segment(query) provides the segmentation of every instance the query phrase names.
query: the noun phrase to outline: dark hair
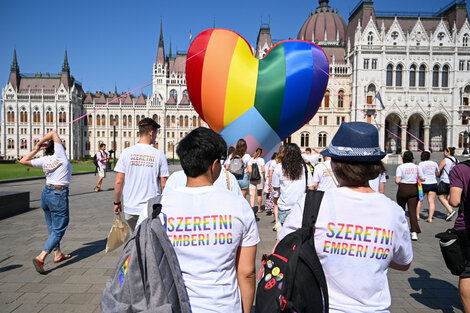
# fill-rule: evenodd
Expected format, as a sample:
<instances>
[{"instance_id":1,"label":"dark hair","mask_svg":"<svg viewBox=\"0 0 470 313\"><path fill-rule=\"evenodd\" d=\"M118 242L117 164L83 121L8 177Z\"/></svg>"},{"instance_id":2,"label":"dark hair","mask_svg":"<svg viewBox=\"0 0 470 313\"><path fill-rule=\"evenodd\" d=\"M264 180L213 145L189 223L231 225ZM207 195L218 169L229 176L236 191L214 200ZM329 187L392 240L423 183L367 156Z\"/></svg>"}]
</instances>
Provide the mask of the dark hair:
<instances>
[{"instance_id":1,"label":"dark hair","mask_svg":"<svg viewBox=\"0 0 470 313\"><path fill-rule=\"evenodd\" d=\"M305 151L307 152L311 152L312 151L311 148L306 148Z\"/></svg>"},{"instance_id":2,"label":"dark hair","mask_svg":"<svg viewBox=\"0 0 470 313\"><path fill-rule=\"evenodd\" d=\"M277 153L276 154L276 163L280 164L284 156L285 152L285 145L281 145L278 149Z\"/></svg>"},{"instance_id":3,"label":"dark hair","mask_svg":"<svg viewBox=\"0 0 470 313\"><path fill-rule=\"evenodd\" d=\"M332 159L331 162L333 171L336 177L341 180L342 186L348 186L359 187L363 186L370 180L377 178L385 169L381 161L367 162L356 162L344 161L336 159Z\"/></svg>"},{"instance_id":4,"label":"dark hair","mask_svg":"<svg viewBox=\"0 0 470 313\"><path fill-rule=\"evenodd\" d=\"M294 143L288 143L285 145L284 156L281 162L283 171L286 176L292 181L300 179L304 168L304 162L302 157L300 148Z\"/></svg>"},{"instance_id":5,"label":"dark hair","mask_svg":"<svg viewBox=\"0 0 470 313\"><path fill-rule=\"evenodd\" d=\"M47 142L47 147L46 147L44 152L46 156L47 155L53 155L55 151L54 150L54 142L53 140L49 140L48 144Z\"/></svg>"},{"instance_id":6,"label":"dark hair","mask_svg":"<svg viewBox=\"0 0 470 313\"><path fill-rule=\"evenodd\" d=\"M254 159L258 158L262 153L264 151L260 148L257 148L253 156L253 160Z\"/></svg>"},{"instance_id":7,"label":"dark hair","mask_svg":"<svg viewBox=\"0 0 470 313\"><path fill-rule=\"evenodd\" d=\"M413 154L412 152L408 150L403 153L403 163L408 163L413 162L414 158Z\"/></svg>"},{"instance_id":8,"label":"dark hair","mask_svg":"<svg viewBox=\"0 0 470 313\"><path fill-rule=\"evenodd\" d=\"M274 152L271 158L271 160L275 160L277 156L277 152Z\"/></svg>"},{"instance_id":9,"label":"dark hair","mask_svg":"<svg viewBox=\"0 0 470 313\"><path fill-rule=\"evenodd\" d=\"M231 155L235 150L235 147L231 146L228 148L228 150L227 155Z\"/></svg>"},{"instance_id":10,"label":"dark hair","mask_svg":"<svg viewBox=\"0 0 470 313\"><path fill-rule=\"evenodd\" d=\"M152 119L150 118L144 118L140 120L138 124L140 137L141 136L143 135L147 135L151 132L149 131L156 131L159 127L160 129L160 125Z\"/></svg>"},{"instance_id":11,"label":"dark hair","mask_svg":"<svg viewBox=\"0 0 470 313\"><path fill-rule=\"evenodd\" d=\"M101 143L100 146L101 149L103 147L107 145L103 143Z\"/></svg>"},{"instance_id":12,"label":"dark hair","mask_svg":"<svg viewBox=\"0 0 470 313\"><path fill-rule=\"evenodd\" d=\"M245 154L247 149L247 145L245 140L243 139L239 139L236 145L235 149L232 153L232 157L236 156L243 157Z\"/></svg>"},{"instance_id":13,"label":"dark hair","mask_svg":"<svg viewBox=\"0 0 470 313\"><path fill-rule=\"evenodd\" d=\"M454 156L455 152L455 147L446 147L446 151L448 151L448 153L452 156Z\"/></svg>"},{"instance_id":14,"label":"dark hair","mask_svg":"<svg viewBox=\"0 0 470 313\"><path fill-rule=\"evenodd\" d=\"M426 151L424 151L422 152L420 157L421 161L426 161L430 159L430 154L431 156L430 152Z\"/></svg>"},{"instance_id":15,"label":"dark hair","mask_svg":"<svg viewBox=\"0 0 470 313\"><path fill-rule=\"evenodd\" d=\"M205 173L213 163L216 160L224 160L226 157L227 145L222 137L211 129L203 127L198 127L192 131L179 142L176 151L180 159L182 168L187 177L195 178Z\"/></svg>"}]
</instances>

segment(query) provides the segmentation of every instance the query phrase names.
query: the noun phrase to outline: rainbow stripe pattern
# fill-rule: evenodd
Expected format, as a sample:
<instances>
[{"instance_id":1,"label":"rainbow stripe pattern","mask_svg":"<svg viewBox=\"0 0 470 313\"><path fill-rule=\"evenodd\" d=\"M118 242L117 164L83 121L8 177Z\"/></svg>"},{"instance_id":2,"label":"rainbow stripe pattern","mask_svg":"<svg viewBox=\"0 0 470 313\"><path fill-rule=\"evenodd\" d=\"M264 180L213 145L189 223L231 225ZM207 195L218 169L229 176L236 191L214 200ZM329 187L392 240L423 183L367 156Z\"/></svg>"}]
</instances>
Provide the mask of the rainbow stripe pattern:
<instances>
[{"instance_id":1,"label":"rainbow stripe pattern","mask_svg":"<svg viewBox=\"0 0 470 313\"><path fill-rule=\"evenodd\" d=\"M122 266L120 272L120 285L121 287L125 280L127 275L129 262L130 258L130 254Z\"/></svg>"},{"instance_id":2,"label":"rainbow stripe pattern","mask_svg":"<svg viewBox=\"0 0 470 313\"><path fill-rule=\"evenodd\" d=\"M424 195L421 179L417 179L418 190L419 200L419 201L423 201L424 197Z\"/></svg>"},{"instance_id":3,"label":"rainbow stripe pattern","mask_svg":"<svg viewBox=\"0 0 470 313\"><path fill-rule=\"evenodd\" d=\"M279 42L268 51L264 58L259 60L253 56L250 46L245 39L235 32L224 29L209 29L199 34L194 40L189 48L186 65L186 76L189 96L193 106L204 121L215 131L220 133L230 146L240 138L244 138L265 148L273 147L311 120L317 111L323 98L328 81L329 67L327 57L321 48L311 42L292 40ZM253 145L252 150L258 147Z\"/></svg>"}]
</instances>

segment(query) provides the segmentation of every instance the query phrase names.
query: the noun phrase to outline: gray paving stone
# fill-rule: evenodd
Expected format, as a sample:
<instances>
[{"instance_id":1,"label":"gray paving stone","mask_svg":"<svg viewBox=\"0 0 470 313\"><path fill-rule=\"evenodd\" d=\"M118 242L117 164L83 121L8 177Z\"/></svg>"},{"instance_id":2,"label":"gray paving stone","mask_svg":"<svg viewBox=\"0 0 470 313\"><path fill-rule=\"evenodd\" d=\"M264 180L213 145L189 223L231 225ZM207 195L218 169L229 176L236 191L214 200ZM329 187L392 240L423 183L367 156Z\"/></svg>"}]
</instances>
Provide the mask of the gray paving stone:
<instances>
[{"instance_id":1,"label":"gray paving stone","mask_svg":"<svg viewBox=\"0 0 470 313\"><path fill-rule=\"evenodd\" d=\"M33 304L27 303L23 303L17 308L13 311L11 312L16 313L34 313L39 312L47 305L45 304L39 304L37 303Z\"/></svg>"},{"instance_id":2,"label":"gray paving stone","mask_svg":"<svg viewBox=\"0 0 470 313\"><path fill-rule=\"evenodd\" d=\"M42 298L39 302L39 303L50 304L59 304L64 302L71 294L69 293L48 293L46 297Z\"/></svg>"}]
</instances>

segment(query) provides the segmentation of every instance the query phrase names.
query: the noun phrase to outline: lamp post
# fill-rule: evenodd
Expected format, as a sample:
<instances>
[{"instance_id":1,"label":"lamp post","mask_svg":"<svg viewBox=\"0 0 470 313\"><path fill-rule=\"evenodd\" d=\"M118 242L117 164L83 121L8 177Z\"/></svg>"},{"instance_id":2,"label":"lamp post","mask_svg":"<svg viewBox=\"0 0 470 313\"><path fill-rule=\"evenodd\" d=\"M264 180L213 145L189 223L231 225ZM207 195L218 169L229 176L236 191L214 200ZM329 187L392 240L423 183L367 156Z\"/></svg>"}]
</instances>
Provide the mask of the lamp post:
<instances>
[{"instance_id":1,"label":"lamp post","mask_svg":"<svg viewBox=\"0 0 470 313\"><path fill-rule=\"evenodd\" d=\"M462 154L465 155L469 154L468 153L467 146L467 142L469 135L469 133L466 129L463 133L464 141L464 150Z\"/></svg>"}]
</instances>

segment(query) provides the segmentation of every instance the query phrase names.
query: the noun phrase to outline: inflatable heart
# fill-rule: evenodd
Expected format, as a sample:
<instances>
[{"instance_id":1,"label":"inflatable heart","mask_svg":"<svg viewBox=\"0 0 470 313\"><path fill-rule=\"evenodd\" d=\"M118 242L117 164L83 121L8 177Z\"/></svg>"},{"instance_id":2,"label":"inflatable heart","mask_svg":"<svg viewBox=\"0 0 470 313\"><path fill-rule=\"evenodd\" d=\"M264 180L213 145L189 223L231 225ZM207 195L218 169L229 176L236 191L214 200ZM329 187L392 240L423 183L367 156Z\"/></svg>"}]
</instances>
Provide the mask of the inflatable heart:
<instances>
[{"instance_id":1,"label":"inflatable heart","mask_svg":"<svg viewBox=\"0 0 470 313\"><path fill-rule=\"evenodd\" d=\"M280 42L271 48L263 59L259 60L255 58L249 45L243 37L232 31L224 29L209 29L199 34L192 43L188 52L186 66L186 77L189 96L193 106L202 119L215 131L220 133L229 145L234 145L240 137L247 140L249 153L261 146L266 154L282 141L304 125L315 115L323 98L328 81L329 66L327 58L322 49L311 42L292 40Z\"/></svg>"}]
</instances>

